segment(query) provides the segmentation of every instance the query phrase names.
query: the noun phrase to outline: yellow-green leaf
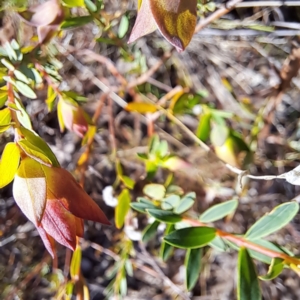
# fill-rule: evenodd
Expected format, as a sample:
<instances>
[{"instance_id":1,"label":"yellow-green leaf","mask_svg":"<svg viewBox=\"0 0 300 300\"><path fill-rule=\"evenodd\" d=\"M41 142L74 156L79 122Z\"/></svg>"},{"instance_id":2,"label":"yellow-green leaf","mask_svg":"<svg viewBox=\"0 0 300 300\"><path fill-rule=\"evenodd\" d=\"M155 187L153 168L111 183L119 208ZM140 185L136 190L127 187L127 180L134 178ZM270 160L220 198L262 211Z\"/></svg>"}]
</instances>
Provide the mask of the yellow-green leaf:
<instances>
[{"instance_id":1,"label":"yellow-green leaf","mask_svg":"<svg viewBox=\"0 0 300 300\"><path fill-rule=\"evenodd\" d=\"M78 280L80 275L80 271L81 261L82 254L81 249L79 245L78 244L74 252L73 253L71 262L70 267L70 275L73 280Z\"/></svg>"},{"instance_id":2,"label":"yellow-green leaf","mask_svg":"<svg viewBox=\"0 0 300 300\"><path fill-rule=\"evenodd\" d=\"M60 167L60 165L56 157L46 142L35 133L34 132L22 127L18 129L20 132L29 143L39 149L38 151L40 152L50 160L52 165L55 167ZM46 158L45 162L48 161Z\"/></svg>"},{"instance_id":3,"label":"yellow-green leaf","mask_svg":"<svg viewBox=\"0 0 300 300\"><path fill-rule=\"evenodd\" d=\"M16 144L14 143L7 143L2 154L2 157L0 163L0 188L2 188L10 183L13 179L17 171L19 165L20 157L20 152Z\"/></svg>"},{"instance_id":4,"label":"yellow-green leaf","mask_svg":"<svg viewBox=\"0 0 300 300\"><path fill-rule=\"evenodd\" d=\"M52 111L54 105L54 101L55 101L57 95L51 86L48 86L47 95L46 103L48 108L49 112Z\"/></svg>"},{"instance_id":5,"label":"yellow-green leaf","mask_svg":"<svg viewBox=\"0 0 300 300\"><path fill-rule=\"evenodd\" d=\"M125 220L125 218L130 208L130 197L129 190L127 189L123 189L123 190L119 196L118 199L118 205L116 206L115 213L115 220L116 226L119 230L123 225Z\"/></svg>"},{"instance_id":6,"label":"yellow-green leaf","mask_svg":"<svg viewBox=\"0 0 300 300\"><path fill-rule=\"evenodd\" d=\"M26 128L30 130L32 129L31 121L29 116L21 103L16 99L15 98L15 102L17 110L16 114L18 119L21 124L22 125Z\"/></svg>"},{"instance_id":7,"label":"yellow-green leaf","mask_svg":"<svg viewBox=\"0 0 300 300\"><path fill-rule=\"evenodd\" d=\"M15 86L20 93L25 96L31 99L36 99L37 97L35 93L31 88L30 86L23 82L18 80L15 81Z\"/></svg>"},{"instance_id":8,"label":"yellow-green leaf","mask_svg":"<svg viewBox=\"0 0 300 300\"><path fill-rule=\"evenodd\" d=\"M62 1L65 6L73 8L71 7L84 7L85 5L85 4L84 0L64 0Z\"/></svg>"},{"instance_id":9,"label":"yellow-green leaf","mask_svg":"<svg viewBox=\"0 0 300 300\"><path fill-rule=\"evenodd\" d=\"M10 126L11 121L11 117L10 110L8 108L4 108L6 109L0 110L0 133L6 131Z\"/></svg>"},{"instance_id":10,"label":"yellow-green leaf","mask_svg":"<svg viewBox=\"0 0 300 300\"><path fill-rule=\"evenodd\" d=\"M19 141L18 140L18 144L27 155L38 162L46 165L50 167L52 166L51 160L37 147L35 145L24 139Z\"/></svg>"}]
</instances>

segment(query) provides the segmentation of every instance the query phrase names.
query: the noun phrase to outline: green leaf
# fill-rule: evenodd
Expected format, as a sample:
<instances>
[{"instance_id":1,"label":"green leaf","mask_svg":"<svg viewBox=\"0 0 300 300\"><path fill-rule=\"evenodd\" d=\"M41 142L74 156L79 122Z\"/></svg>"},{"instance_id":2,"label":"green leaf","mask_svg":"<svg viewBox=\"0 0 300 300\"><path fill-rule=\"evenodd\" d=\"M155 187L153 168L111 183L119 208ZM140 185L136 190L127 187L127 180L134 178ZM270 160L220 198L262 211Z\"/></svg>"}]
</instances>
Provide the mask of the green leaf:
<instances>
[{"instance_id":1,"label":"green leaf","mask_svg":"<svg viewBox=\"0 0 300 300\"><path fill-rule=\"evenodd\" d=\"M161 204L161 208L165 210L170 210L177 206L178 205L180 201L180 197L177 195L170 195L172 196L168 196L168 197L163 199Z\"/></svg>"},{"instance_id":2,"label":"green leaf","mask_svg":"<svg viewBox=\"0 0 300 300\"><path fill-rule=\"evenodd\" d=\"M147 211L145 210L150 209L156 209L156 206L150 200L143 198L138 198L137 200L140 202L135 202L131 203L131 207L136 210L142 213L146 213Z\"/></svg>"},{"instance_id":3,"label":"green leaf","mask_svg":"<svg viewBox=\"0 0 300 300\"><path fill-rule=\"evenodd\" d=\"M234 199L234 200L227 201L213 206L205 211L200 217L199 220L204 223L209 223L221 219L230 214L237 208L238 204L238 200Z\"/></svg>"},{"instance_id":4,"label":"green leaf","mask_svg":"<svg viewBox=\"0 0 300 300\"><path fill-rule=\"evenodd\" d=\"M123 15L120 22L118 30L118 37L121 39L125 36L128 30L129 26L129 21L128 17L129 16Z\"/></svg>"},{"instance_id":5,"label":"green leaf","mask_svg":"<svg viewBox=\"0 0 300 300\"><path fill-rule=\"evenodd\" d=\"M174 248L174 247L164 241L162 241L160 251L160 257L161 257L163 261L167 261L168 259L171 255ZM166 235L174 231L175 229L175 228L174 224L167 224L167 226L164 234Z\"/></svg>"},{"instance_id":6,"label":"green leaf","mask_svg":"<svg viewBox=\"0 0 300 300\"><path fill-rule=\"evenodd\" d=\"M154 202L146 198L142 197L138 197L137 200L138 202L149 205L149 208L156 208L156 206L152 203Z\"/></svg>"},{"instance_id":7,"label":"green leaf","mask_svg":"<svg viewBox=\"0 0 300 300\"><path fill-rule=\"evenodd\" d=\"M165 242L166 242L176 247L181 248L187 249L192 248L198 248L202 247L206 245L214 239L216 235L216 231L215 228L205 227L188 227L190 228L185 228L177 230L164 237Z\"/></svg>"},{"instance_id":8,"label":"green leaf","mask_svg":"<svg viewBox=\"0 0 300 300\"><path fill-rule=\"evenodd\" d=\"M149 180L153 179L153 178L155 175L158 168L157 163L156 163L152 161L147 160L145 163L146 170L147 174L147 179Z\"/></svg>"},{"instance_id":9,"label":"green leaf","mask_svg":"<svg viewBox=\"0 0 300 300\"><path fill-rule=\"evenodd\" d=\"M18 70L16 69L15 68L14 73L15 77L19 80L25 83L25 84L29 84L30 82L28 78L27 77L27 76Z\"/></svg>"},{"instance_id":10,"label":"green leaf","mask_svg":"<svg viewBox=\"0 0 300 300\"><path fill-rule=\"evenodd\" d=\"M154 222L150 224L145 228L143 232L142 241L145 243L149 241L153 238L154 238L157 233L157 229L160 223L158 221L154 221Z\"/></svg>"},{"instance_id":11,"label":"green leaf","mask_svg":"<svg viewBox=\"0 0 300 300\"><path fill-rule=\"evenodd\" d=\"M247 232L245 236L248 239L258 239L266 236L272 233L277 231L286 225L294 218L297 213L299 209L299 204L296 202L287 202L289 203L284 203L276 207L269 213L264 216L255 223L251 227Z\"/></svg>"},{"instance_id":12,"label":"green leaf","mask_svg":"<svg viewBox=\"0 0 300 300\"><path fill-rule=\"evenodd\" d=\"M52 165L52 163L50 159L37 147L36 146L25 139L23 139L16 142L18 143L18 144L22 149L28 156L42 164L47 165L45 166L51 167Z\"/></svg>"},{"instance_id":13,"label":"green leaf","mask_svg":"<svg viewBox=\"0 0 300 300\"><path fill-rule=\"evenodd\" d=\"M128 275L132 277L134 276L132 263L131 263L130 259L127 259L125 263L125 268Z\"/></svg>"},{"instance_id":14,"label":"green leaf","mask_svg":"<svg viewBox=\"0 0 300 300\"><path fill-rule=\"evenodd\" d=\"M203 253L203 252L202 248L198 248L194 249L188 249L186 253L185 259L186 279L186 284L187 290L192 290L195 285L196 284L200 274L201 264L201 260Z\"/></svg>"},{"instance_id":15,"label":"green leaf","mask_svg":"<svg viewBox=\"0 0 300 300\"><path fill-rule=\"evenodd\" d=\"M176 207L175 206L174 212L178 214L181 214L186 211L193 206L193 205L195 201L195 197L191 197L187 195L188 196L183 197L182 199Z\"/></svg>"},{"instance_id":16,"label":"green leaf","mask_svg":"<svg viewBox=\"0 0 300 300\"><path fill-rule=\"evenodd\" d=\"M0 188L2 188L7 185L13 180L16 173L18 169L20 158L20 153L19 149L15 143L7 143L3 151L0 163Z\"/></svg>"},{"instance_id":17,"label":"green leaf","mask_svg":"<svg viewBox=\"0 0 300 300\"><path fill-rule=\"evenodd\" d=\"M81 260L82 254L80 246L77 246L74 252L73 253L70 266L70 275L73 280L79 280L80 276Z\"/></svg>"},{"instance_id":18,"label":"green leaf","mask_svg":"<svg viewBox=\"0 0 300 300\"><path fill-rule=\"evenodd\" d=\"M238 288L237 295L238 300L257 300L262 299L258 280L257 275L253 261L248 252L246 248L240 248L239 252L238 261Z\"/></svg>"},{"instance_id":19,"label":"green leaf","mask_svg":"<svg viewBox=\"0 0 300 300\"><path fill-rule=\"evenodd\" d=\"M17 80L16 80L14 84L18 91L23 95L28 98L32 99L36 99L37 97L34 91L25 83L21 81Z\"/></svg>"},{"instance_id":20,"label":"green leaf","mask_svg":"<svg viewBox=\"0 0 300 300\"><path fill-rule=\"evenodd\" d=\"M182 195L184 194L184 192L182 188L176 185L169 185L167 189L167 193L169 194L173 194Z\"/></svg>"},{"instance_id":21,"label":"green leaf","mask_svg":"<svg viewBox=\"0 0 300 300\"><path fill-rule=\"evenodd\" d=\"M30 118L20 101L15 98L15 103L17 110L16 114L18 119L22 126L23 126L30 130L32 129L32 126Z\"/></svg>"},{"instance_id":22,"label":"green leaf","mask_svg":"<svg viewBox=\"0 0 300 300\"><path fill-rule=\"evenodd\" d=\"M10 126L11 120L11 114L9 109L7 108L0 110L0 133L6 131L11 125Z\"/></svg>"},{"instance_id":23,"label":"green leaf","mask_svg":"<svg viewBox=\"0 0 300 300\"><path fill-rule=\"evenodd\" d=\"M124 188L118 198L118 205L116 206L115 213L115 220L116 226L119 230L123 225L125 220L125 218L130 208L130 197L129 190Z\"/></svg>"},{"instance_id":24,"label":"green leaf","mask_svg":"<svg viewBox=\"0 0 300 300\"><path fill-rule=\"evenodd\" d=\"M111 45L116 45L117 43L116 41L109 38L105 38L102 37L98 38L97 37L96 41L102 44Z\"/></svg>"},{"instance_id":25,"label":"green leaf","mask_svg":"<svg viewBox=\"0 0 300 300\"><path fill-rule=\"evenodd\" d=\"M123 175L123 171L122 166L119 160L116 163L116 171L119 178L124 184L127 188L132 189L133 189L134 185L135 185L135 181L130 178L130 177Z\"/></svg>"},{"instance_id":26,"label":"green leaf","mask_svg":"<svg viewBox=\"0 0 300 300\"><path fill-rule=\"evenodd\" d=\"M137 155L140 159L144 160L148 160L149 156L148 158L148 154L144 153L137 153Z\"/></svg>"},{"instance_id":27,"label":"green leaf","mask_svg":"<svg viewBox=\"0 0 300 300\"><path fill-rule=\"evenodd\" d=\"M149 184L144 187L143 192L144 194L153 199L160 200L164 197L166 190L164 186L160 184Z\"/></svg>"},{"instance_id":28,"label":"green leaf","mask_svg":"<svg viewBox=\"0 0 300 300\"><path fill-rule=\"evenodd\" d=\"M160 158L164 158L168 153L168 145L167 141L163 140L164 141L161 141L157 150L157 153Z\"/></svg>"},{"instance_id":29,"label":"green leaf","mask_svg":"<svg viewBox=\"0 0 300 300\"><path fill-rule=\"evenodd\" d=\"M129 177L124 175L121 178L122 181L127 188L132 189L134 188L135 183L136 182Z\"/></svg>"},{"instance_id":30,"label":"green leaf","mask_svg":"<svg viewBox=\"0 0 300 300\"><path fill-rule=\"evenodd\" d=\"M209 247L210 246L216 250L219 251L223 252L227 251L228 247L226 243L225 243L221 237L217 236L209 243Z\"/></svg>"},{"instance_id":31,"label":"green leaf","mask_svg":"<svg viewBox=\"0 0 300 300\"><path fill-rule=\"evenodd\" d=\"M61 28L63 29L72 28L85 25L93 21L93 17L91 16L82 16L78 17L68 18L62 23Z\"/></svg>"},{"instance_id":32,"label":"green leaf","mask_svg":"<svg viewBox=\"0 0 300 300\"><path fill-rule=\"evenodd\" d=\"M60 165L56 157L50 148L45 141L41 138L35 133L34 132L22 127L18 129L24 137L28 142L36 147L50 160L53 167L60 167Z\"/></svg>"},{"instance_id":33,"label":"green leaf","mask_svg":"<svg viewBox=\"0 0 300 300\"><path fill-rule=\"evenodd\" d=\"M280 258L273 258L267 274L263 276L259 276L260 279L263 280L271 280L279 276L281 273L284 267L284 260Z\"/></svg>"},{"instance_id":34,"label":"green leaf","mask_svg":"<svg viewBox=\"0 0 300 300\"><path fill-rule=\"evenodd\" d=\"M169 223L176 223L180 221L181 221L181 216L178 215L173 213L173 212L156 209L148 209L147 212L153 217L157 220L162 222Z\"/></svg>"},{"instance_id":35,"label":"green leaf","mask_svg":"<svg viewBox=\"0 0 300 300\"><path fill-rule=\"evenodd\" d=\"M89 11L94 13L98 11L96 10L98 10L96 5L90 0L84 0L85 4L85 5L88 10Z\"/></svg>"},{"instance_id":36,"label":"green leaf","mask_svg":"<svg viewBox=\"0 0 300 300\"><path fill-rule=\"evenodd\" d=\"M197 130L196 134L198 138L204 142L209 138L211 126L210 125L211 119L211 115L210 113L206 113L202 115L201 115L199 124Z\"/></svg>"},{"instance_id":37,"label":"green leaf","mask_svg":"<svg viewBox=\"0 0 300 300\"><path fill-rule=\"evenodd\" d=\"M156 134L154 135L153 135L150 141L149 146L149 153L154 154L155 154L158 149L160 145L160 140L158 135Z\"/></svg>"}]
</instances>

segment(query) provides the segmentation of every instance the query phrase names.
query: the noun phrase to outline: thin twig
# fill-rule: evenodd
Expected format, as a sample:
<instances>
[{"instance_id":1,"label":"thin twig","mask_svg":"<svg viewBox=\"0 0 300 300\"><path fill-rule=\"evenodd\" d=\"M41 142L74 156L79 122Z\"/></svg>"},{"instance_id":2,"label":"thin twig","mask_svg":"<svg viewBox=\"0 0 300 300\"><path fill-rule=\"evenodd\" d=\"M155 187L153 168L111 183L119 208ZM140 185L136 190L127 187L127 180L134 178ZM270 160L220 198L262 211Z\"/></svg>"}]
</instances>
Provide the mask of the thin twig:
<instances>
[{"instance_id":1,"label":"thin twig","mask_svg":"<svg viewBox=\"0 0 300 300\"><path fill-rule=\"evenodd\" d=\"M218 19L229 12L233 9L234 9L237 4L243 1L244 0L231 0L226 3L226 5L223 5L217 10L209 16L198 23L196 27L195 32L196 33L198 32L211 23L217 19Z\"/></svg>"},{"instance_id":2,"label":"thin twig","mask_svg":"<svg viewBox=\"0 0 300 300\"><path fill-rule=\"evenodd\" d=\"M153 260L147 260L147 262L151 264L153 268L153 269L149 268L146 266L132 259L130 259L131 263L135 265L137 268L146 273L156 278L159 277L171 288L173 289L173 291L182 297L187 300L190 299L183 291L166 276L155 262L153 264ZM107 255L111 257L116 261L118 261L122 258L118 255L112 251L92 242L88 242L82 239L81 239L84 244L88 245L94 249Z\"/></svg>"},{"instance_id":3,"label":"thin twig","mask_svg":"<svg viewBox=\"0 0 300 300\"><path fill-rule=\"evenodd\" d=\"M108 97L108 101L109 115L109 128L110 136L112 151L112 155L115 156L116 156L117 150L116 140L115 133L114 123L113 110L113 103L111 97Z\"/></svg>"},{"instance_id":4,"label":"thin twig","mask_svg":"<svg viewBox=\"0 0 300 300\"><path fill-rule=\"evenodd\" d=\"M218 36L222 36L226 37L231 36L247 36L252 37L250 36L258 37L256 36L275 37L282 37L297 36L300 34L300 30L275 30L271 32L258 30L248 29L233 29L229 30L219 29L210 28L206 28L194 34L196 38L198 38L203 36L207 37Z\"/></svg>"},{"instance_id":5,"label":"thin twig","mask_svg":"<svg viewBox=\"0 0 300 300\"><path fill-rule=\"evenodd\" d=\"M283 0L279 1L253 1L238 3L235 6L238 8L257 7L296 7L300 6L300 1L286 1Z\"/></svg>"},{"instance_id":6,"label":"thin twig","mask_svg":"<svg viewBox=\"0 0 300 300\"><path fill-rule=\"evenodd\" d=\"M241 170L230 165L221 160L211 149L210 147L203 142L187 127L176 117L172 113L171 111L167 110L162 107L158 107L159 111L163 112L167 117L181 128L194 142L207 152L213 153L218 160L223 162L226 167L227 168L234 173L243 177L247 177L253 179L262 180L283 179L284 174L277 176L267 176L265 177L270 179L264 179L263 176L256 176L248 174L243 170ZM101 82L98 78L96 78L90 70L79 62L78 60L71 55L68 55L68 58L73 62L75 67L81 71L87 73L90 78L96 86L102 90L103 92L107 92L113 101L123 108L125 108L127 104L124 100L115 93L107 86Z\"/></svg>"},{"instance_id":7,"label":"thin twig","mask_svg":"<svg viewBox=\"0 0 300 300\"><path fill-rule=\"evenodd\" d=\"M153 257L150 256L145 247L144 244L140 243L139 246L141 247L143 254L143 256L139 254L139 258L143 259L143 257L144 255L147 259L145 262L150 264L153 268L160 276L167 285L169 285L176 294L181 296L182 298L183 299L188 300L191 298L185 293L175 284L166 276L153 258Z\"/></svg>"},{"instance_id":8,"label":"thin twig","mask_svg":"<svg viewBox=\"0 0 300 300\"><path fill-rule=\"evenodd\" d=\"M172 48L172 50L164 55L162 59L160 60L148 70L142 75L133 81L128 84L127 88L130 89L137 86L147 82L148 78L152 76L167 60L171 57L172 53L175 49L176 48Z\"/></svg>"}]
</instances>

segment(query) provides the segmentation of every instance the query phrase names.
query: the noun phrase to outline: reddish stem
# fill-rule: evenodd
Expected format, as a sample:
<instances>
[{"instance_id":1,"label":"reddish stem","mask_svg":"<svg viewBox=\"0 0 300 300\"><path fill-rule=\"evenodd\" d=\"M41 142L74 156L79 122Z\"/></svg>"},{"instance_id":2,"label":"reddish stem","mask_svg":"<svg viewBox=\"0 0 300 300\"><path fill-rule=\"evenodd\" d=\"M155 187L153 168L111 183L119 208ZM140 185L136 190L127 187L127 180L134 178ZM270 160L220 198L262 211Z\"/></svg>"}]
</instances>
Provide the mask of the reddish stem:
<instances>
[{"instance_id":1,"label":"reddish stem","mask_svg":"<svg viewBox=\"0 0 300 300\"><path fill-rule=\"evenodd\" d=\"M236 244L236 245L240 247L244 247L258 252L272 258L282 258L288 264L295 264L296 266L300 265L300 260L296 258L290 256L284 253L275 251L254 243L248 240L243 237L237 236L233 234L222 231L223 230L216 229L216 235L222 238L232 242ZM208 227L207 224L201 222L197 220L185 218L183 218L183 220L193 226L199 226Z\"/></svg>"}]
</instances>

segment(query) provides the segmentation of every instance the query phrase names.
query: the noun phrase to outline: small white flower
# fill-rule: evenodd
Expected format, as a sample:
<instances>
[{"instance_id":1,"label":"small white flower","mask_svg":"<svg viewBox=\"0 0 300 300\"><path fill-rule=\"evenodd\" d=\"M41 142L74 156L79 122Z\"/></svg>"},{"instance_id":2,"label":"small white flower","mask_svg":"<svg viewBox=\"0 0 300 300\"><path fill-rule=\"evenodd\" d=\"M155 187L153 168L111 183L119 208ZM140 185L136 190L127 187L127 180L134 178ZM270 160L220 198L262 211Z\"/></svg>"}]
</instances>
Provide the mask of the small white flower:
<instances>
[{"instance_id":1,"label":"small white flower","mask_svg":"<svg viewBox=\"0 0 300 300\"><path fill-rule=\"evenodd\" d=\"M113 187L111 186L107 186L103 189L102 193L103 199L106 205L112 207L116 207L118 203L118 199L113 196Z\"/></svg>"}]
</instances>

